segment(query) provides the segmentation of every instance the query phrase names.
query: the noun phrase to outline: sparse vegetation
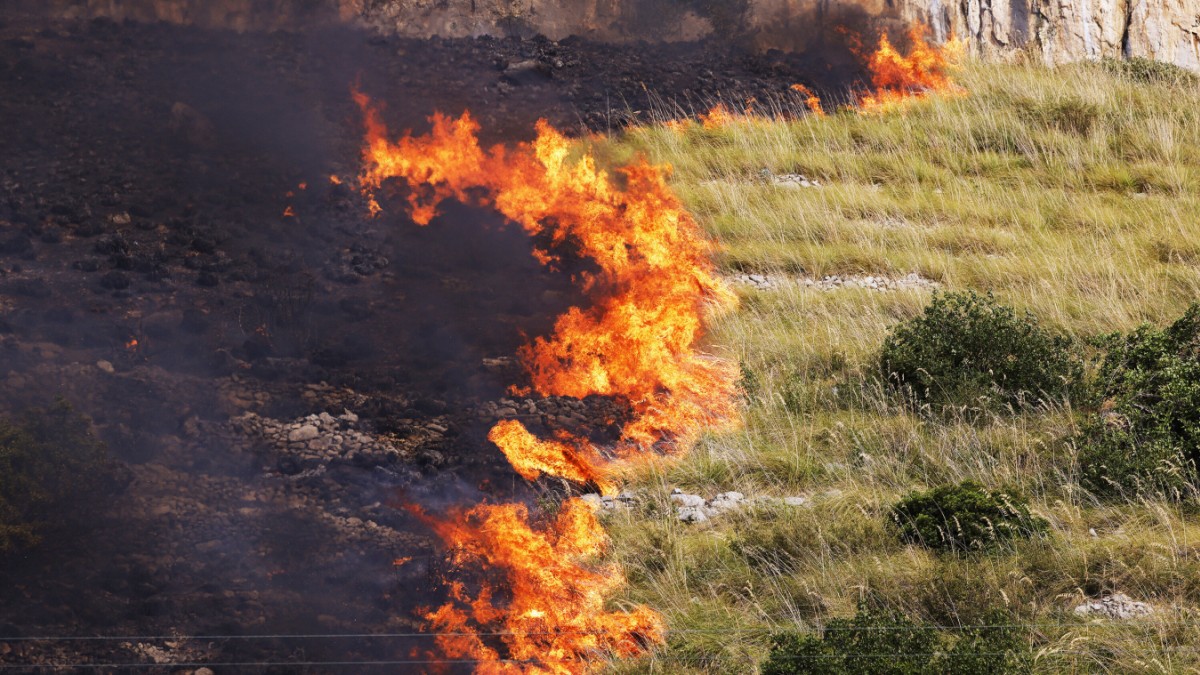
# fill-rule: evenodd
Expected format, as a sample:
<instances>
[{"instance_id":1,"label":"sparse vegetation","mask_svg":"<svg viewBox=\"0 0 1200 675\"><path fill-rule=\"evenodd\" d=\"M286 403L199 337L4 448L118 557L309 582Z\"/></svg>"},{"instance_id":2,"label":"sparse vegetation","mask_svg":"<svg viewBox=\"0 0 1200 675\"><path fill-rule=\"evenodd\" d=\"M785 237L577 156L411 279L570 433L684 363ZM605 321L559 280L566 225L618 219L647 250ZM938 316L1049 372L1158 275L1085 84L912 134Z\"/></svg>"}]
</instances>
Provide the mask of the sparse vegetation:
<instances>
[{"instance_id":1,"label":"sparse vegetation","mask_svg":"<svg viewBox=\"0 0 1200 675\"><path fill-rule=\"evenodd\" d=\"M1047 333L1030 313L1020 314L997 302L991 295L983 296L969 291L965 293L935 294L923 314L894 327L884 341L880 359L882 373L889 384L922 400L948 404L962 404L993 396L1000 402L1017 406L1047 398L1060 398L1079 376L1080 369L1068 339Z\"/></svg>"},{"instance_id":2,"label":"sparse vegetation","mask_svg":"<svg viewBox=\"0 0 1200 675\"><path fill-rule=\"evenodd\" d=\"M74 513L91 508L89 502L101 494L114 476L105 446L92 436L88 420L78 415L66 403L60 402L50 408L29 410L16 420L0 420L0 554L37 543L46 531L70 522Z\"/></svg>"},{"instance_id":3,"label":"sparse vegetation","mask_svg":"<svg viewBox=\"0 0 1200 675\"><path fill-rule=\"evenodd\" d=\"M955 412L978 402L950 399L947 414L931 415L900 400L879 375L879 354L891 328L923 315L933 298L928 289L817 288L801 281L837 274L900 277L911 272L938 283L946 294L973 291L1013 310L1013 318L1036 315L1040 329L1084 346L1108 334L1135 335L1143 322L1165 327L1200 296L1200 144L1200 88L1184 79L1166 82L1091 63L1050 69L1029 65L966 65L957 78L970 96L929 99L897 115L863 117L849 112L785 122L749 121L714 130L635 129L600 144L599 151L619 161L638 153L674 166L673 187L723 247L722 269L802 280L765 290L740 285L741 309L715 320L710 348L742 363L747 404L742 431L708 437L679 464L631 473L629 486L660 496L632 513L612 513L606 522L631 583L625 598L663 610L673 632L668 645L652 656L613 667L620 672L749 673L771 653L771 634L812 633L855 614L863 596L950 641L957 635L944 627L985 624L988 610L1004 607L1020 638L1036 656L1025 672L1183 672L1199 667L1200 533L1193 493L1102 491L1095 482L1098 453L1089 426L1134 403L1134 370L1102 367L1104 346L1089 353L1101 358L1085 377L1107 395L1047 396L1043 405ZM1046 536L1013 539L985 555L949 555L898 541L888 511L913 491L967 481L1022 494L1046 524ZM753 507L694 526L677 522L664 493L674 487L710 496L722 491L808 498L804 507ZM1151 620L1082 622L1071 610L1085 598L1115 591L1155 604ZM818 188L776 186L769 178L792 172L821 181Z\"/></svg>"},{"instance_id":4,"label":"sparse vegetation","mask_svg":"<svg viewBox=\"0 0 1200 675\"><path fill-rule=\"evenodd\" d=\"M963 627L949 632L939 632L936 627L915 622L899 612L880 611L862 605L852 619L832 619L819 634L782 633L772 636L770 652L761 669L762 675L925 675L945 674L970 675L1000 675L1023 672L1028 660L1027 648L1021 642L1019 633L1007 625L1009 618L1001 612L992 612L987 625Z\"/></svg>"}]
</instances>

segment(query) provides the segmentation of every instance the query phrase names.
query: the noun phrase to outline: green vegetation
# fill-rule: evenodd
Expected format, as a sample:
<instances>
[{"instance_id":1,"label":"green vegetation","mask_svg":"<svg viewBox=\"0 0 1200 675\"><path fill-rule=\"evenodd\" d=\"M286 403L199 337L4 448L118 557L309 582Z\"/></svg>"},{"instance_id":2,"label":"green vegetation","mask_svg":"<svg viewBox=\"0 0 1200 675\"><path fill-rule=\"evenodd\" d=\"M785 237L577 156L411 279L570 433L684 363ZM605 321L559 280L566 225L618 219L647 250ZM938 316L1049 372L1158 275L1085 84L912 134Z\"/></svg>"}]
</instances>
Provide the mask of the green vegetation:
<instances>
[{"instance_id":1,"label":"green vegetation","mask_svg":"<svg viewBox=\"0 0 1200 675\"><path fill-rule=\"evenodd\" d=\"M91 435L89 421L76 413L62 401L50 408L29 410L17 420L0 420L0 554L37 543L44 532L69 522L79 509L88 509L89 500L97 498L110 484L113 472L105 446Z\"/></svg>"},{"instance_id":2,"label":"green vegetation","mask_svg":"<svg viewBox=\"0 0 1200 675\"><path fill-rule=\"evenodd\" d=\"M1178 320L1163 331L1145 324L1126 336L1117 334L1106 339L1107 351L1097 377L1097 389L1102 401L1099 410L1089 415L1081 442L1083 449L1080 459L1084 484L1097 492L1119 494L1158 491L1172 497L1191 497L1197 487L1197 467L1200 462L1200 304L1195 304Z\"/></svg>"},{"instance_id":3,"label":"green vegetation","mask_svg":"<svg viewBox=\"0 0 1200 675\"><path fill-rule=\"evenodd\" d=\"M993 395L1004 404L1017 405L1038 400L1042 397L1061 397L1078 377L1080 369L1067 338L1050 334L1039 326L1035 317L1027 313L1022 316L988 296L966 293L936 294L922 315L896 325L885 339L880 359L882 373L889 383L922 399L947 404L971 402Z\"/></svg>"},{"instance_id":4,"label":"green vegetation","mask_svg":"<svg viewBox=\"0 0 1200 675\"><path fill-rule=\"evenodd\" d=\"M961 552L988 549L1013 539L1024 538L1043 532L1047 526L1046 521L1030 515L1027 505L1011 495L998 491L989 491L977 483L968 481L958 485L941 486L926 492L912 494L901 500L892 510L890 515L898 530L899 537L905 542L929 547L936 550Z\"/></svg>"},{"instance_id":5,"label":"green vegetation","mask_svg":"<svg viewBox=\"0 0 1200 675\"><path fill-rule=\"evenodd\" d=\"M708 349L741 363L745 390L744 429L707 437L680 463L632 472L627 482L650 496L640 508L606 516L606 524L631 583L621 602L645 602L663 612L672 631L668 645L643 659L613 665L618 673L747 673L767 661L775 633L815 634L854 615L862 597L921 626L934 626L945 645L958 636L944 626L981 625L1001 607L1029 646L1032 672L1185 672L1200 667L1200 529L1194 492L1131 491L1111 460L1126 441L1095 425L1127 419L1148 377L1181 407L1146 413L1146 434L1195 400L1181 385L1189 367L1182 351L1149 369L1131 367L1117 349L1105 367L1106 344L1083 350L1087 364L1079 391L1046 397L1042 405L980 407L977 401L955 400L936 416L901 399L879 374L881 350L893 329L923 315L934 299L928 287L824 289L802 281L837 274L899 278L915 272L948 294L973 291L1013 310L1013 320L1036 315L1038 330L1086 346L1109 334L1142 335L1125 350L1140 353L1153 330L1181 316L1200 294L1200 89L1188 78L1144 77L1094 63L1049 69L1030 65L967 65L957 78L970 95L916 102L902 114L866 117L846 112L785 122L749 121L714 130L646 127L597 143L597 153L620 162L639 154L674 167L672 185L691 211L724 247L718 263L727 275L750 272L799 281L764 290L739 284L740 309L714 319ZM950 555L899 541L889 515L893 506L915 491L967 482L1025 496L1031 516L1046 520L1045 536L1015 538L983 555ZM763 503L698 524L678 523L666 495L673 486L710 497L729 489L753 495L806 497L803 507ZM1116 591L1154 605L1154 616L1132 621L1087 621L1072 612L1085 598ZM776 186L769 177L792 173L821 181L820 188ZM1133 474L1158 476L1153 461Z\"/></svg>"},{"instance_id":6,"label":"green vegetation","mask_svg":"<svg viewBox=\"0 0 1200 675\"><path fill-rule=\"evenodd\" d=\"M768 657L762 666L761 675L931 675L940 674L971 675L1001 675L1024 672L1029 656L1018 632L1005 624L1011 620L1001 612L993 613L986 625L962 627L950 632L939 632L936 627L917 623L899 613L876 610L861 605L853 619L832 619L819 635L784 633L773 636Z\"/></svg>"}]
</instances>

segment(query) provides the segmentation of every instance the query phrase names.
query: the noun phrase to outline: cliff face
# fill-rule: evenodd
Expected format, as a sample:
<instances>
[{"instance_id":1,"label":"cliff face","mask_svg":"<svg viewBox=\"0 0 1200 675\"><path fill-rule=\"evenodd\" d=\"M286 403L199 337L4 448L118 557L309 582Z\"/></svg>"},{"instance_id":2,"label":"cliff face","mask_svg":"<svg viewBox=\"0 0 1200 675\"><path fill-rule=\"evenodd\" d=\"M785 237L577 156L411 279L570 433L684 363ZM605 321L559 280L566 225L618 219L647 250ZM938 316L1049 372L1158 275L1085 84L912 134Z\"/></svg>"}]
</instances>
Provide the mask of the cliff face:
<instances>
[{"instance_id":1,"label":"cliff face","mask_svg":"<svg viewBox=\"0 0 1200 675\"><path fill-rule=\"evenodd\" d=\"M928 21L939 37L951 34L967 38L975 52L987 56L1003 56L1022 47L1038 54L1049 64L1106 57L1143 57L1172 63L1200 72L1200 0L965 0L957 4L946 4L939 0L901 0L901 12L905 17Z\"/></svg>"},{"instance_id":2,"label":"cliff face","mask_svg":"<svg viewBox=\"0 0 1200 675\"><path fill-rule=\"evenodd\" d=\"M792 49L820 48L843 25L867 34L919 20L930 25L936 38L945 39L952 35L966 39L975 54L1000 59L1019 51L1033 52L1050 64L1105 57L1147 57L1200 71L1200 0L52 0L65 11L132 19L223 25L234 28L275 27L318 12L364 23L380 30L412 36L461 36L541 33L555 40L574 34L602 40L690 40L712 34L746 37L765 47Z\"/></svg>"}]
</instances>

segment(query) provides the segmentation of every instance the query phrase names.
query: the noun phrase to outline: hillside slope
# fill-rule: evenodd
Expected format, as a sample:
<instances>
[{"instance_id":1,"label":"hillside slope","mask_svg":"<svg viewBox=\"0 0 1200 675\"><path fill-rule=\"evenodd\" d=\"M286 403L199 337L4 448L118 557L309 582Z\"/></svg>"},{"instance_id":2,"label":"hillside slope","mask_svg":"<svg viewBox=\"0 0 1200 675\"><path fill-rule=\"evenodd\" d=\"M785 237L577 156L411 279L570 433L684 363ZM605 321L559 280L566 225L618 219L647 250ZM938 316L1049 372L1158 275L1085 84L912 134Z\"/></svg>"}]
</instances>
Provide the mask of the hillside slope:
<instances>
[{"instance_id":1,"label":"hillside slope","mask_svg":"<svg viewBox=\"0 0 1200 675\"><path fill-rule=\"evenodd\" d=\"M969 65L958 75L969 96L926 100L884 118L845 112L787 122L741 121L716 129L643 128L600 144L614 160L639 153L676 167L672 183L694 214L725 247L721 265L740 291L741 309L714 321L712 351L742 363L746 401L744 431L709 437L682 463L629 477L645 497L634 509L609 511L606 522L632 583L626 598L663 610L672 630L669 646L652 658L616 667L621 672L750 672L767 655L771 635L784 630L814 634L832 618L852 616L860 602L936 627L999 621L1013 624L1037 672L1179 672L1200 667L1200 533L1194 493L1164 495L1150 491L1102 494L1081 483L1082 426L1098 414L1095 394L1074 393L1016 407L985 398L963 398L940 405L912 405L882 382L877 357L890 328L921 313L935 291L993 292L996 301L1036 315L1042 328L1072 337L1093 381L1102 350L1088 340L1147 322L1165 327L1200 297L1200 87L1193 79L1154 69L1089 64L1056 68ZM901 541L888 515L898 500L919 490L968 480L1023 497L1048 525L1046 533L981 552L939 552ZM673 487L708 498L731 489L752 497L792 497L797 506L766 500L696 523L681 522L668 495ZM1151 613L1122 621L1079 615L1073 608L1117 593L1148 603Z\"/></svg>"}]
</instances>

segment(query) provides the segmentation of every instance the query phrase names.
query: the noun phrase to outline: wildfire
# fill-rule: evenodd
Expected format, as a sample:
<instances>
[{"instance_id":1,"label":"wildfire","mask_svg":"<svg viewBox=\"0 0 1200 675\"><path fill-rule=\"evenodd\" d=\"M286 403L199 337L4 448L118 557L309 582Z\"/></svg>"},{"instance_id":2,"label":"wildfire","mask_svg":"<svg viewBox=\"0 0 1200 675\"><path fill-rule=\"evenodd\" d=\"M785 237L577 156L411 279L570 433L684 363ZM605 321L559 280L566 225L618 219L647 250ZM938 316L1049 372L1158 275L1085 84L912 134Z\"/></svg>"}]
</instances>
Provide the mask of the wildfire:
<instances>
[{"instance_id":1,"label":"wildfire","mask_svg":"<svg viewBox=\"0 0 1200 675\"><path fill-rule=\"evenodd\" d=\"M282 214L282 217L287 218L295 218L296 214L292 206L287 206Z\"/></svg>"},{"instance_id":2,"label":"wildfire","mask_svg":"<svg viewBox=\"0 0 1200 675\"><path fill-rule=\"evenodd\" d=\"M824 117L825 115L820 99L817 95L804 85L798 83L791 85L790 89L804 97L805 104L812 113L819 117Z\"/></svg>"},{"instance_id":3,"label":"wildfire","mask_svg":"<svg viewBox=\"0 0 1200 675\"><path fill-rule=\"evenodd\" d=\"M644 651L649 644L663 643L665 630L660 615L643 605L628 612L606 611L604 600L624 583L621 570L614 564L598 565L592 561L603 553L607 540L592 508L577 498L565 502L555 519L534 527L526 507L520 504L482 505L436 519L420 514L452 549L451 565L464 572L482 564L492 576L504 578L503 595L486 583L474 591L461 582L451 583L451 602L425 613L442 654L450 658L481 661L475 672L491 674L539 673L568 675L587 671L592 660L601 655L632 656ZM506 649L503 655L485 635L497 636Z\"/></svg>"},{"instance_id":4,"label":"wildfire","mask_svg":"<svg viewBox=\"0 0 1200 675\"><path fill-rule=\"evenodd\" d=\"M861 114L876 114L896 110L908 101L927 97L930 93L959 94L963 91L951 80L949 69L960 60L964 47L963 42L953 39L940 47L931 45L925 39L927 29L919 23L908 30L911 47L907 55L903 55L893 47L885 32L880 35L878 47L867 61L874 90L858 95L858 109Z\"/></svg>"},{"instance_id":5,"label":"wildfire","mask_svg":"<svg viewBox=\"0 0 1200 675\"><path fill-rule=\"evenodd\" d=\"M129 351L136 351L139 346L139 342L137 338L132 338L125 342L125 349Z\"/></svg>"},{"instance_id":6,"label":"wildfire","mask_svg":"<svg viewBox=\"0 0 1200 675\"><path fill-rule=\"evenodd\" d=\"M483 150L477 141L478 124L466 113L456 119L434 114L429 134L392 141L366 96L354 94L366 117L365 168L359 179L375 212L380 208L371 192L392 178L408 184L408 209L414 222L426 226L437 216L439 203L447 198L494 209L545 243L533 253L546 266L559 264L562 244L594 263L595 271L577 276L589 306L571 308L557 319L551 335L536 338L518 352L532 390L543 396L607 396L627 403L632 414L614 447L601 448L569 434L541 440L517 420L502 420L488 434L520 475L532 481L544 474L613 491L615 466L651 451L670 453L686 449L704 428L729 427L735 421L735 370L731 363L702 353L699 344L706 312L733 306L734 296L715 273L710 258L712 246L666 185L664 169L641 162L618 169L620 182L599 168L590 153L573 159L571 143L542 120L533 143ZM445 655L485 661L478 673L580 673L597 654L633 655L664 638L661 617L644 606L628 612L605 612L604 598L624 582L619 567L597 563L607 538L587 503L569 499L556 519L534 526L524 505L484 505L438 518L423 516L452 549L456 567L480 563L504 583L485 580L473 591L460 582L451 583L451 602L426 614ZM483 633L502 633L503 655Z\"/></svg>"}]
</instances>

